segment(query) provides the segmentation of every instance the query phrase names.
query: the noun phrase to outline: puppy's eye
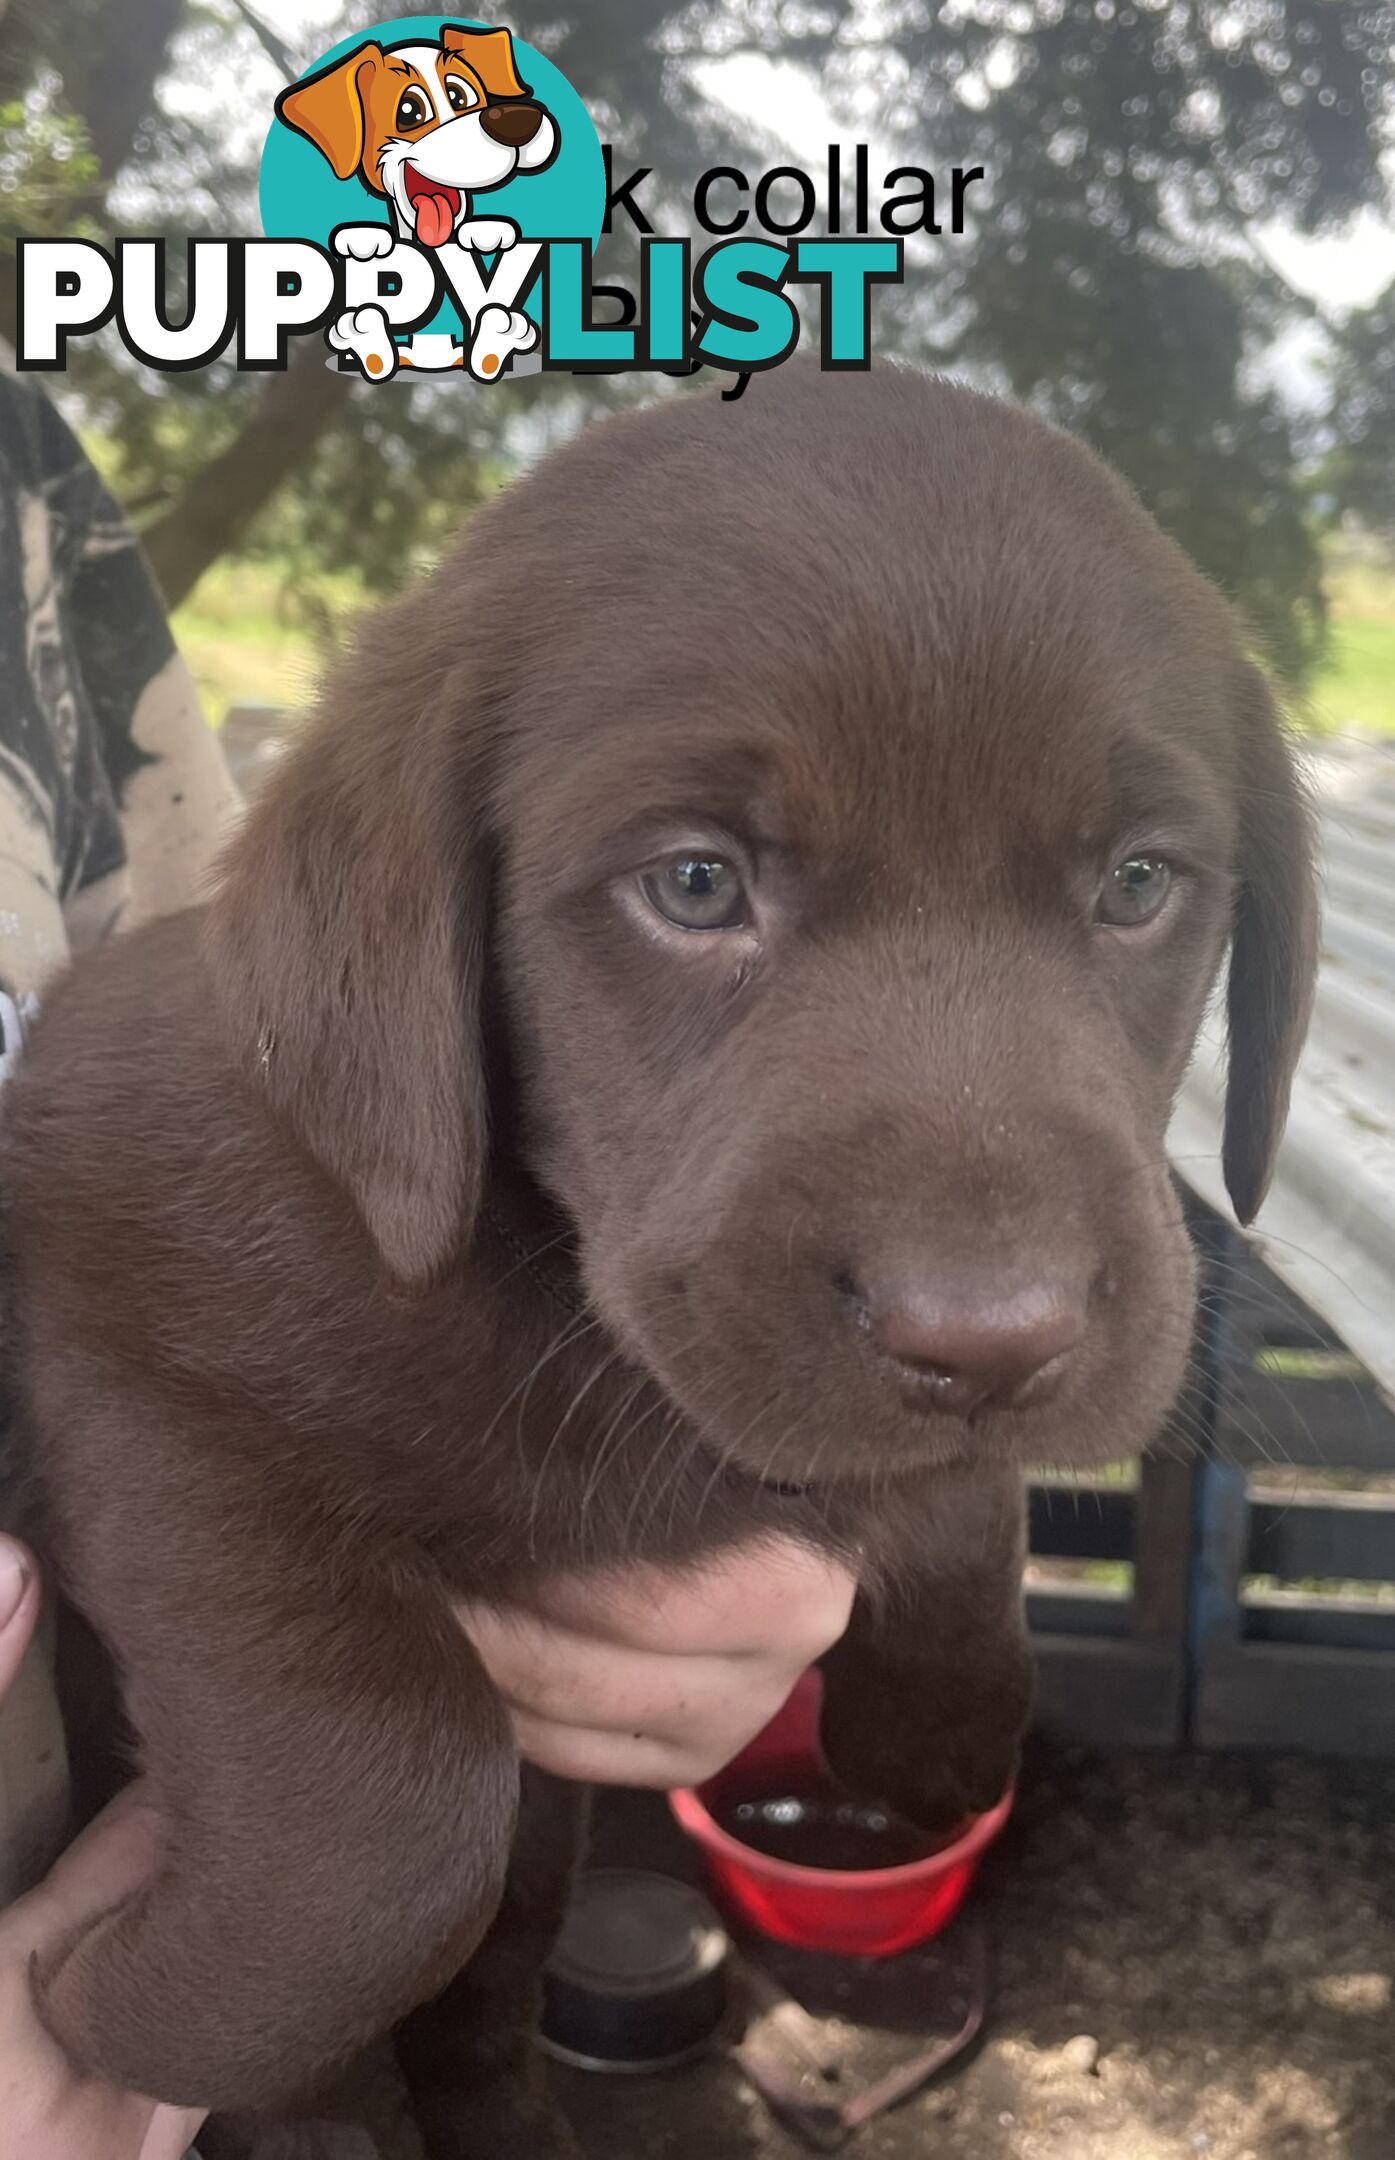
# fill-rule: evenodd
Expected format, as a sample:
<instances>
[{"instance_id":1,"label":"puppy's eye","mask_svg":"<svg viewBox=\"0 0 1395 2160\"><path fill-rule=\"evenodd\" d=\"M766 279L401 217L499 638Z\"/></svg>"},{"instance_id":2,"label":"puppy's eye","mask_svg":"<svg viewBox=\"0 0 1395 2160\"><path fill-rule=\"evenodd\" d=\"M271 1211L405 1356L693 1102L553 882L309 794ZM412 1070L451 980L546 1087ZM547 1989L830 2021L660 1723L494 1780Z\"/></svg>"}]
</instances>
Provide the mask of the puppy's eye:
<instances>
[{"instance_id":1,"label":"puppy's eye","mask_svg":"<svg viewBox=\"0 0 1395 2160\"><path fill-rule=\"evenodd\" d=\"M715 856L686 855L677 857L642 876L640 886L651 906L668 921L690 931L711 931L737 927L746 920L746 896L740 875L732 863Z\"/></svg>"},{"instance_id":2,"label":"puppy's eye","mask_svg":"<svg viewBox=\"0 0 1395 2160\"><path fill-rule=\"evenodd\" d=\"M398 129L413 129L421 126L432 116L424 95L417 89L408 89L401 98L396 113L395 124Z\"/></svg>"},{"instance_id":3,"label":"puppy's eye","mask_svg":"<svg viewBox=\"0 0 1395 2160\"><path fill-rule=\"evenodd\" d=\"M1135 927L1148 922L1159 913L1172 887L1173 873L1171 864L1160 856L1140 855L1129 858L1115 867L1106 880L1096 907L1096 920L1117 927Z\"/></svg>"},{"instance_id":4,"label":"puppy's eye","mask_svg":"<svg viewBox=\"0 0 1395 2160\"><path fill-rule=\"evenodd\" d=\"M475 109L478 101L465 83L458 78L447 76L445 84L446 97L453 111L459 114Z\"/></svg>"}]
</instances>

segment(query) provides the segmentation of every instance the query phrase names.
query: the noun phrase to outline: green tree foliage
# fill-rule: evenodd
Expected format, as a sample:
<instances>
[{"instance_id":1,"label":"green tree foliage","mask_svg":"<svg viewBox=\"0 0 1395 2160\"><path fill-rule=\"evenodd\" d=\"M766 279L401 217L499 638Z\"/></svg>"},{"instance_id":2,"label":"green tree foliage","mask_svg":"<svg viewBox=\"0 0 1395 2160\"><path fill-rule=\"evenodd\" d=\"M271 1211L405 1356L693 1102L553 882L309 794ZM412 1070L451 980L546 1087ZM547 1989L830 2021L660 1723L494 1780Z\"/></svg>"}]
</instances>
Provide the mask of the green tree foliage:
<instances>
[{"instance_id":1,"label":"green tree foliage","mask_svg":"<svg viewBox=\"0 0 1395 2160\"><path fill-rule=\"evenodd\" d=\"M1324 482L1334 490L1338 503L1388 540L1395 543L1395 286L1393 282L1371 306L1353 313L1339 331L1333 373L1332 432L1335 444L1324 472Z\"/></svg>"},{"instance_id":2,"label":"green tree foliage","mask_svg":"<svg viewBox=\"0 0 1395 2160\"><path fill-rule=\"evenodd\" d=\"M1255 229L1274 217L1313 233L1385 197L1379 157L1395 102L1395 6L1305 0L950 0L897 37L905 70L894 101L905 142L986 171L991 198L966 244L946 247L912 335L937 358L988 364L1011 390L1086 437L1129 476L1159 519L1246 608L1260 642L1282 673L1297 679L1317 650L1323 625L1320 573L1291 424L1263 374L1261 356L1298 306L1254 244Z\"/></svg>"},{"instance_id":3,"label":"green tree foliage","mask_svg":"<svg viewBox=\"0 0 1395 2160\"><path fill-rule=\"evenodd\" d=\"M1323 611L1308 454L1327 437L1324 485L1346 505L1388 524L1395 490L1395 400L1391 297L1333 329L1332 403L1301 438L1266 372L1265 353L1304 307L1275 274L1255 236L1271 218L1317 233L1386 196L1379 162L1395 99L1395 0L878 0L513 0L506 19L555 58L589 103L620 167L654 166L645 197L662 229L687 230L686 197L697 172L718 159L758 170L763 148L696 87L692 59L741 49L798 61L819 74L845 139L894 140L909 164L984 168L969 232L912 242L913 278L880 312L884 344L994 380L1089 440L1125 472L1163 523L1247 609L1263 649L1295 681L1319 648ZM500 398L462 398L453 384L380 392L336 379L305 340L284 377L247 378L226 367L156 380L109 343L79 351L71 380L90 424L119 444L120 481L138 506L160 574L177 594L223 551L269 543L309 563L351 565L388 584L513 462L594 409L651 390L644 380L534 378ZM0 24L0 210L25 230L255 231L255 165L262 129L201 108L189 91L233 62L254 112L267 113L278 81L316 55L289 51L250 0L11 0ZM335 35L372 24L377 0L349 0ZM608 274L627 273L634 236L615 235Z\"/></svg>"},{"instance_id":4,"label":"green tree foliage","mask_svg":"<svg viewBox=\"0 0 1395 2160\"><path fill-rule=\"evenodd\" d=\"M640 382L599 381L579 389L563 377L525 379L503 399L460 397L458 384L397 386L382 394L328 372L318 340L300 340L284 375L240 376L230 363L163 377L135 368L114 337L74 348L70 379L89 427L116 446L115 482L135 511L166 596L177 602L221 553L260 543L312 565L354 568L380 589L394 585L524 449L576 428L587 409L643 394ZM234 0L10 0L21 20L0 15L0 90L25 117L18 135L0 136L0 163L60 124L86 146L98 120L99 94L84 104L110 45L129 55L132 10L146 23L135 43L147 74L143 124L132 123L130 144L80 195L26 183L0 209L10 231L157 230L169 235L172 277L177 278L185 238L257 230L256 166L276 89L339 37L368 29L389 11L374 0L352 0L307 51L288 52L265 16ZM740 151L727 116L697 93L668 49L682 24L701 40L702 12L671 0L576 0L572 16L542 0L517 0L506 17L517 34L544 47L578 88L615 150L617 168L655 167L647 198L677 216L696 176L711 159ZM229 71L250 85L243 112L199 112L188 90ZM70 68L69 42L85 43L95 57ZM608 249L616 270L626 269L625 235ZM12 269L8 313L0 303L0 333L14 328Z\"/></svg>"}]
</instances>

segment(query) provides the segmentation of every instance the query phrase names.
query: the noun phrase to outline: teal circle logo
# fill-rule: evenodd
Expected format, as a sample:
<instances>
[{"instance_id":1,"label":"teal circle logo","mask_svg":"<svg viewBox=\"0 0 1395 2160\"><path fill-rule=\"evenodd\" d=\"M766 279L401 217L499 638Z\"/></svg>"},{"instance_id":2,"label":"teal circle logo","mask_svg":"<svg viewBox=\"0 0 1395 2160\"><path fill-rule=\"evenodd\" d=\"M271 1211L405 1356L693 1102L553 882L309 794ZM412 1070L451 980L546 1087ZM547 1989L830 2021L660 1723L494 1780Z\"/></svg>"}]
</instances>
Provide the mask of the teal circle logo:
<instances>
[{"instance_id":1,"label":"teal circle logo","mask_svg":"<svg viewBox=\"0 0 1395 2160\"><path fill-rule=\"evenodd\" d=\"M594 245L601 232L607 192L604 157L594 124L580 97L553 62L502 27L452 15L397 17L335 44L280 96L261 159L259 192L262 227L268 238L309 240L347 259L363 291L328 333L328 341L371 378L405 367L433 370L465 364L481 381L520 363L537 340L538 279L468 322L445 280L440 306L402 336L362 301L382 260L402 241L458 265L463 250L486 280L511 283L506 254L520 242L577 241Z\"/></svg>"}]
</instances>

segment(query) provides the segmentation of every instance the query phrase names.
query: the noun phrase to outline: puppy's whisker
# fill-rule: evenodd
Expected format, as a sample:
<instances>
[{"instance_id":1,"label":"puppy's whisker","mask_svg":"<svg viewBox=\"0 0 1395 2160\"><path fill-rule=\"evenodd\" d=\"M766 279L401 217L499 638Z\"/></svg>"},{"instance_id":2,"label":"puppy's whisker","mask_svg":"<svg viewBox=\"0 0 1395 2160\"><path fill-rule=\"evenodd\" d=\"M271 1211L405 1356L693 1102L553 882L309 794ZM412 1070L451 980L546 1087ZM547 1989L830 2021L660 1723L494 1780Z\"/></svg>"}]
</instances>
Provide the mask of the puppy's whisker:
<instances>
[{"instance_id":1,"label":"puppy's whisker","mask_svg":"<svg viewBox=\"0 0 1395 2160\"><path fill-rule=\"evenodd\" d=\"M601 1323L598 1315L588 1309L580 1315L572 1314L562 1321L533 1364L501 1402L475 1446L483 1454L502 1421L521 1393L530 1388L544 1368L555 1358L588 1333L598 1329ZM520 1467L525 1466L521 1437L518 1449Z\"/></svg>"},{"instance_id":2,"label":"puppy's whisker","mask_svg":"<svg viewBox=\"0 0 1395 2160\"><path fill-rule=\"evenodd\" d=\"M532 1272L537 1261L561 1246L573 1242L575 1238L575 1231L568 1225L538 1246L527 1250L507 1268L493 1278L493 1285L496 1290L514 1279L521 1273Z\"/></svg>"},{"instance_id":3,"label":"puppy's whisker","mask_svg":"<svg viewBox=\"0 0 1395 2160\"><path fill-rule=\"evenodd\" d=\"M627 1424L626 1419L633 1404L646 1389L652 1389L653 1383L649 1375L641 1372L621 1401L604 1433L599 1438L580 1497L579 1508L583 1520L611 1462L624 1452L649 1417L658 1413L660 1405L657 1401L644 1411L639 1418Z\"/></svg>"},{"instance_id":4,"label":"puppy's whisker","mask_svg":"<svg viewBox=\"0 0 1395 2160\"><path fill-rule=\"evenodd\" d=\"M546 1485L547 1472L561 1442L567 1421L564 1416L553 1429L534 1475L528 1521L528 1546L530 1557L536 1559L536 1537L539 1514ZM608 1433L623 1419L630 1405L649 1383L647 1375L641 1372L636 1377L615 1413Z\"/></svg>"},{"instance_id":5,"label":"puppy's whisker","mask_svg":"<svg viewBox=\"0 0 1395 2160\"><path fill-rule=\"evenodd\" d=\"M767 1399L760 1403L747 1424L733 1440L725 1444L720 1452L714 1450L714 1463L699 1500L695 1516L695 1523L700 1525L713 1496L728 1471L733 1457L746 1437L774 1405ZM672 1513L671 1509L669 1529L672 1535Z\"/></svg>"}]
</instances>

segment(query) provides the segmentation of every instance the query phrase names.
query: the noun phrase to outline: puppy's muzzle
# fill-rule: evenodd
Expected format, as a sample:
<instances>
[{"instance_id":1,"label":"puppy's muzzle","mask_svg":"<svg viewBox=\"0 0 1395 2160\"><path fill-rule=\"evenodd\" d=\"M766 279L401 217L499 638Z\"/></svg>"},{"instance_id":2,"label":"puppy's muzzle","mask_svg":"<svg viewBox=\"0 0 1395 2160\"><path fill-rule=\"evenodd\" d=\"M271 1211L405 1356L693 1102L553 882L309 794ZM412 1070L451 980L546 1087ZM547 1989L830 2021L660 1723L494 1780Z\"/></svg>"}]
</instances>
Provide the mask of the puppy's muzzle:
<instances>
[{"instance_id":1,"label":"puppy's muzzle","mask_svg":"<svg viewBox=\"0 0 1395 2160\"><path fill-rule=\"evenodd\" d=\"M480 127L489 138L506 147L519 149L534 139L542 124L544 113L541 106L531 100L514 100L487 106L480 112Z\"/></svg>"}]
</instances>

